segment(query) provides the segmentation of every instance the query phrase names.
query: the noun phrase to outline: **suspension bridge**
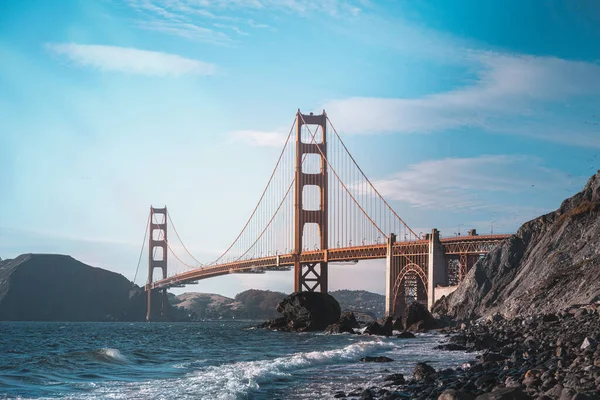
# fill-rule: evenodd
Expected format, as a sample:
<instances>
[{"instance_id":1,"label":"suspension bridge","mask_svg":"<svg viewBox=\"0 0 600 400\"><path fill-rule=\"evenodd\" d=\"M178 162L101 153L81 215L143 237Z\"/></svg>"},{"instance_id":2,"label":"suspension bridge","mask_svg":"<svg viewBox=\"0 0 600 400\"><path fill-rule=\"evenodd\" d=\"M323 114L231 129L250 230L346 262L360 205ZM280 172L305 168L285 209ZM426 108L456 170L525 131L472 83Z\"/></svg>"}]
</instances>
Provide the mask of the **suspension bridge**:
<instances>
[{"instance_id":1,"label":"suspension bridge","mask_svg":"<svg viewBox=\"0 0 600 400\"><path fill-rule=\"evenodd\" d=\"M412 300L431 306L440 295L452 292L476 261L509 235L479 235L472 229L467 235L441 239L436 228L424 235L417 235L394 210L367 177L350 153L325 112L321 114L303 114L298 111L275 166L252 213L229 247L218 258L206 263L198 261L182 241L166 208L151 207L146 228L148 255L148 279L144 289L148 292L148 309L147 320L151 320L152 292L161 292L162 313L166 312L166 289L232 273L258 273L293 269L294 291L328 291L328 264L374 259L386 259L386 315L401 315ZM176 265L184 267L169 271L166 265L169 253ZM172 230L179 244L174 246L166 234ZM154 271L158 268L162 273L160 279L154 280Z\"/></svg>"}]
</instances>

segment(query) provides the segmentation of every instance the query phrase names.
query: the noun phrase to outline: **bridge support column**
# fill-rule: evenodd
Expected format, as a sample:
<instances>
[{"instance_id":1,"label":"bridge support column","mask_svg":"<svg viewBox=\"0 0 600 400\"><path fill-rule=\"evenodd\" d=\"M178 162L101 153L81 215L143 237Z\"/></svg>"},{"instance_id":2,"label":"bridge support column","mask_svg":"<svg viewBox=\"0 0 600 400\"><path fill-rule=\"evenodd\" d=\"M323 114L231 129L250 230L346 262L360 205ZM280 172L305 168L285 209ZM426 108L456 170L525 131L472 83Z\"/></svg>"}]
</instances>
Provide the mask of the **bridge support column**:
<instances>
[{"instance_id":1,"label":"bridge support column","mask_svg":"<svg viewBox=\"0 0 600 400\"><path fill-rule=\"evenodd\" d=\"M428 309L431 309L435 301L435 287L438 285L446 286L448 282L446 261L445 257L445 253L440 241L439 232L437 229L433 229L429 236L428 253L428 301L427 303Z\"/></svg>"},{"instance_id":2,"label":"bridge support column","mask_svg":"<svg viewBox=\"0 0 600 400\"><path fill-rule=\"evenodd\" d=\"M146 320L150 321L152 317L152 291L153 273L155 268L160 268L162 271L162 279L167 278L167 209L166 206L163 208L150 207L149 243L148 282L147 280L146 290L148 294L147 301L147 311ZM167 312L167 289L162 289L160 298L161 300L161 316L165 317ZM155 214L163 216L159 220L155 219Z\"/></svg>"},{"instance_id":3,"label":"bridge support column","mask_svg":"<svg viewBox=\"0 0 600 400\"><path fill-rule=\"evenodd\" d=\"M396 279L397 269L397 258L393 256L393 245L396 240L396 235L392 232L388 238L387 246L386 259L386 287L385 310L385 316L393 316L395 311L394 296L394 288Z\"/></svg>"},{"instance_id":4,"label":"bridge support column","mask_svg":"<svg viewBox=\"0 0 600 400\"><path fill-rule=\"evenodd\" d=\"M327 119L325 112L320 115L305 115L298 112L296 118L296 152L294 214L294 288L295 292L319 290L326 293L328 289L328 263L327 259L328 239L328 171L326 158L327 154L327 137L326 133ZM316 263L302 263L301 254L303 250L303 238L304 226L310 223L318 225L320 237L320 249L325 254L324 261ZM320 190L320 205L318 210L305 210L303 206L303 190L305 186L317 186ZM315 154L320 157L320 173L305 173L302 168L304 159L306 154ZM312 125L316 127L310 131L317 137L318 128L321 127L321 142L312 141L312 136L307 143L302 142L302 125ZM315 269L318 264L320 269Z\"/></svg>"}]
</instances>

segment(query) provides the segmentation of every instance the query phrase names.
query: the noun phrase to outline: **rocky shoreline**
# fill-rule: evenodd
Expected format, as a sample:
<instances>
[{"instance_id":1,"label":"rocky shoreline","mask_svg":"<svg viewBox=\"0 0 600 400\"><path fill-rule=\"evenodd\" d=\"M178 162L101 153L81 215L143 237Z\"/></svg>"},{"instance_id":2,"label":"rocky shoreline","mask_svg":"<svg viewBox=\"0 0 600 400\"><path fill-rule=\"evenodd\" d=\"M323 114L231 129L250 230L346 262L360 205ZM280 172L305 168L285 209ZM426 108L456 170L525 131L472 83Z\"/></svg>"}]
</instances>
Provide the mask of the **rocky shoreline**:
<instances>
[{"instance_id":1,"label":"rocky shoreline","mask_svg":"<svg viewBox=\"0 0 600 400\"><path fill-rule=\"evenodd\" d=\"M386 400L411 398L448 400L453 399L548 399L575 400L600 398L600 302L592 304L572 306L556 313L521 318L505 319L498 314L473 323L463 322L454 327L443 329L439 332L447 335L447 341L437 348L441 351L461 351L474 352L473 361L455 369L436 370L424 363L418 363L412 377L405 377L400 374L389 374L379 387L358 388L348 393L338 392L332 394L337 398L382 399Z\"/></svg>"}]
</instances>

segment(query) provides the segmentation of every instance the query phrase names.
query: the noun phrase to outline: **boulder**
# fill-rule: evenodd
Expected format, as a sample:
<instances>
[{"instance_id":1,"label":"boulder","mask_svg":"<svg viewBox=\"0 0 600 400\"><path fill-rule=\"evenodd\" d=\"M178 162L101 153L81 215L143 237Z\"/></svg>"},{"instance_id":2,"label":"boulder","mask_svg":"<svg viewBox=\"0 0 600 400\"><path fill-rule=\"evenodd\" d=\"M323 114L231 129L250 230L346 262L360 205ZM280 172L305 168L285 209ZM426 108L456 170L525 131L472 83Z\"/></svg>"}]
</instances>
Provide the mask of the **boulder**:
<instances>
[{"instance_id":1,"label":"boulder","mask_svg":"<svg viewBox=\"0 0 600 400\"><path fill-rule=\"evenodd\" d=\"M442 392L438 398L438 400L472 400L474 397L467 393L453 389L448 389L443 392Z\"/></svg>"},{"instance_id":2,"label":"boulder","mask_svg":"<svg viewBox=\"0 0 600 400\"><path fill-rule=\"evenodd\" d=\"M363 357L359 360L362 362L391 362L394 360L390 358L383 356L365 356L367 357Z\"/></svg>"},{"instance_id":3,"label":"boulder","mask_svg":"<svg viewBox=\"0 0 600 400\"><path fill-rule=\"evenodd\" d=\"M282 317L264 324L261 326L273 329L288 331L322 331L330 325L336 323L340 318L341 310L338 302L333 297L326 293L316 292L295 292L282 300L277 307L277 311L282 314Z\"/></svg>"},{"instance_id":4,"label":"boulder","mask_svg":"<svg viewBox=\"0 0 600 400\"><path fill-rule=\"evenodd\" d=\"M433 380L436 376L436 372L434 368L424 362L420 362L416 364L413 374L413 379L416 381L422 381Z\"/></svg>"},{"instance_id":5,"label":"boulder","mask_svg":"<svg viewBox=\"0 0 600 400\"><path fill-rule=\"evenodd\" d=\"M402 332L395 337L400 338L406 339L409 338L414 338L416 337L413 333L405 331L403 332Z\"/></svg>"},{"instance_id":6,"label":"boulder","mask_svg":"<svg viewBox=\"0 0 600 400\"><path fill-rule=\"evenodd\" d=\"M498 387L492 391L481 395L476 397L476 400L524 400L531 399L531 397L525 393L519 388L515 387L506 387L502 388Z\"/></svg>"},{"instance_id":7,"label":"boulder","mask_svg":"<svg viewBox=\"0 0 600 400\"><path fill-rule=\"evenodd\" d=\"M432 329L437 329L443 327L440 321L436 320L423 304L415 301L410 304L406 313L405 328L408 331L424 331Z\"/></svg>"},{"instance_id":8,"label":"boulder","mask_svg":"<svg viewBox=\"0 0 600 400\"><path fill-rule=\"evenodd\" d=\"M344 312L341 317L339 321L335 323L330 325L325 329L324 333L328 334L355 333L353 328L358 328L359 326L353 313L351 312Z\"/></svg>"},{"instance_id":9,"label":"boulder","mask_svg":"<svg viewBox=\"0 0 600 400\"><path fill-rule=\"evenodd\" d=\"M393 322L391 317L387 317L383 322L383 325L381 325L377 322L372 322L368 323L364 331L365 334L373 335L388 336L392 336L393 329L392 328Z\"/></svg>"},{"instance_id":10,"label":"boulder","mask_svg":"<svg viewBox=\"0 0 600 400\"><path fill-rule=\"evenodd\" d=\"M339 323L344 325L350 328L359 328L359 325L353 312L344 312L341 316L339 322Z\"/></svg>"}]
</instances>

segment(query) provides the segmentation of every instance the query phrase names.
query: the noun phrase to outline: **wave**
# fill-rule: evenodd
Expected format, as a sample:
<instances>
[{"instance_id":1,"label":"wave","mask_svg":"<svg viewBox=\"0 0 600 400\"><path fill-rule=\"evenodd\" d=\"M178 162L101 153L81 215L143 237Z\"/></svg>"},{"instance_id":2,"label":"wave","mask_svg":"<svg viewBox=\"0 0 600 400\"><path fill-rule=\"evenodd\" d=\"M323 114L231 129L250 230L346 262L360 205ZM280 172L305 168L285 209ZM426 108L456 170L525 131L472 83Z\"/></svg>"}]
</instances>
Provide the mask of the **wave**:
<instances>
[{"instance_id":1,"label":"wave","mask_svg":"<svg viewBox=\"0 0 600 400\"><path fill-rule=\"evenodd\" d=\"M288 356L275 358L270 360L263 360L235 363L209 367L192 375L180 382L181 394L192 393L201 398L208 397L219 399L234 399L246 396L249 391L259 389L261 382L268 381L273 378L290 376L289 371L320 365L333 364L350 361L357 362L361 356L375 351L388 349L396 347L392 342L378 341L363 341L351 344L340 349L299 353L292 354Z\"/></svg>"},{"instance_id":2,"label":"wave","mask_svg":"<svg viewBox=\"0 0 600 400\"><path fill-rule=\"evenodd\" d=\"M115 382L97 386L89 395L81 396L87 398L110 397L114 399L126 399L167 398L189 399L206 398L225 400L253 398L251 392L258 389L273 380L292 380L291 372L315 366L353 362L358 362L361 356L379 351L385 351L395 348L397 344L380 340L356 342L339 349L296 353L281 357L252 361L239 362L206 367L180 378L132 383Z\"/></svg>"},{"instance_id":3,"label":"wave","mask_svg":"<svg viewBox=\"0 0 600 400\"><path fill-rule=\"evenodd\" d=\"M103 349L96 350L91 353L98 360L112 363L125 364L130 363L130 360L125 356L117 349L111 348L101 348Z\"/></svg>"}]
</instances>

